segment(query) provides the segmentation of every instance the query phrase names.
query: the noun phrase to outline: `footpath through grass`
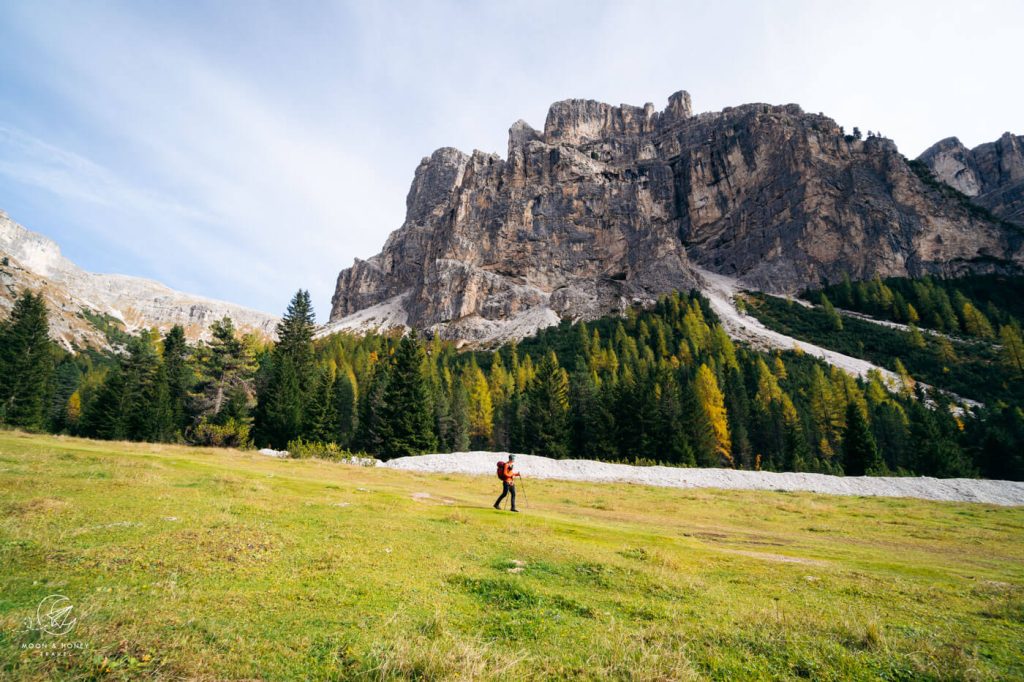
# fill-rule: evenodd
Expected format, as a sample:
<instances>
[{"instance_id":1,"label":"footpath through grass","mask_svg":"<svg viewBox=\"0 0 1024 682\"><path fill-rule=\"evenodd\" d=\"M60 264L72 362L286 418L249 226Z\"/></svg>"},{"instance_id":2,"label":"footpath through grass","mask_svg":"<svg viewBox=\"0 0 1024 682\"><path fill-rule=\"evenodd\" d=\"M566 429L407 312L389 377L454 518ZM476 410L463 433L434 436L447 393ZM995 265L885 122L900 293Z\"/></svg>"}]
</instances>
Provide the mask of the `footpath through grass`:
<instances>
[{"instance_id":1,"label":"footpath through grass","mask_svg":"<svg viewBox=\"0 0 1024 682\"><path fill-rule=\"evenodd\" d=\"M1024 509L918 501L757 492L700 491L526 480L529 509L518 515L493 511L497 479L408 473L312 461L280 461L252 453L155 445L111 443L0 432L0 676L6 679L567 679L1024 679ZM38 629L37 605L55 593L68 597L77 621L71 633L54 636Z\"/></svg>"}]
</instances>

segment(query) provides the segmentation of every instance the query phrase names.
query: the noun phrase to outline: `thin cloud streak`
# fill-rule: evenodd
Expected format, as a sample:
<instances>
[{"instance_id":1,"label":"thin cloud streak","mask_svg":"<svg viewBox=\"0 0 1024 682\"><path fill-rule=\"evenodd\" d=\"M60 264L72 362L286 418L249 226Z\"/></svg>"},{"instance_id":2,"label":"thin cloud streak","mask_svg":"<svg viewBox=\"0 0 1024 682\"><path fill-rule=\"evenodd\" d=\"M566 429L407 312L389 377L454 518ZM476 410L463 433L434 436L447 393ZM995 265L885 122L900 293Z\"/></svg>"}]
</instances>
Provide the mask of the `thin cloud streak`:
<instances>
[{"instance_id":1,"label":"thin cloud streak","mask_svg":"<svg viewBox=\"0 0 1024 682\"><path fill-rule=\"evenodd\" d=\"M520 117L541 128L549 103L571 97L661 106L673 90L690 89L698 111L753 101L794 102L832 116L843 125L884 131L911 157L942 136L957 135L970 146L994 138L1018 122L1024 95L1007 85L1015 58L1011 33L1024 22L1024 4L1009 2L884 4L873 0L834 6L802 1L710 3L649 2L375 3L349 2L292 7L258 0L209 6L106 3L98 6L56 1L0 6L0 209L11 203L28 207L14 218L33 228L32 203L19 201L29 187L51 193L55 240L80 245L83 233L109 244L103 260L125 273L156 277L169 285L279 313L297 287L310 288L323 321L338 270L376 252L403 219L405 195L417 162L440 145L505 153L508 126ZM956 46L956 59L943 58L942 46ZM80 254L88 268L96 253Z\"/></svg>"}]
</instances>

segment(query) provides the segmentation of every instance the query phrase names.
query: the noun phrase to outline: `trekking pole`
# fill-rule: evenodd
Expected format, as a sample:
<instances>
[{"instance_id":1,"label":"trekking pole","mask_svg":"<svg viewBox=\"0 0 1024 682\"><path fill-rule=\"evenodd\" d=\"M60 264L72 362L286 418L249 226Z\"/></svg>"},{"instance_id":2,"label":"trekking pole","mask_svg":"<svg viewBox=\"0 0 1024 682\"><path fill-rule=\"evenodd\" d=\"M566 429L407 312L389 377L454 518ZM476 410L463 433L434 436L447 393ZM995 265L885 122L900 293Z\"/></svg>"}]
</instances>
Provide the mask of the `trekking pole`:
<instances>
[{"instance_id":1,"label":"trekking pole","mask_svg":"<svg viewBox=\"0 0 1024 682\"><path fill-rule=\"evenodd\" d=\"M523 485L523 479L521 476L519 485L521 486L520 491L522 494L524 505L524 507L528 509L529 507L527 498L525 494L525 488Z\"/></svg>"}]
</instances>

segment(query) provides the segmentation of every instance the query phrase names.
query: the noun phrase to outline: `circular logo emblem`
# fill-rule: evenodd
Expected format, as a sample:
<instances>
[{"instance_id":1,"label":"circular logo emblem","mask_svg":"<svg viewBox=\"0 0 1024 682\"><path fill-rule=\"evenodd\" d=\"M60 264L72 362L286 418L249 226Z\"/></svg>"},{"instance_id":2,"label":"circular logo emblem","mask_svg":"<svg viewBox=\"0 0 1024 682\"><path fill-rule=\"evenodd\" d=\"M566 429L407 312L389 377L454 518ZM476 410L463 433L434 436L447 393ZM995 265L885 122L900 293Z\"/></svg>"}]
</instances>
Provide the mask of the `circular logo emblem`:
<instances>
[{"instance_id":1,"label":"circular logo emblem","mask_svg":"<svg viewBox=\"0 0 1024 682\"><path fill-rule=\"evenodd\" d=\"M62 636L72 631L77 623L77 618L72 617L73 605L67 597L62 595L50 595L42 600L37 607L37 622L41 630L53 636Z\"/></svg>"}]
</instances>

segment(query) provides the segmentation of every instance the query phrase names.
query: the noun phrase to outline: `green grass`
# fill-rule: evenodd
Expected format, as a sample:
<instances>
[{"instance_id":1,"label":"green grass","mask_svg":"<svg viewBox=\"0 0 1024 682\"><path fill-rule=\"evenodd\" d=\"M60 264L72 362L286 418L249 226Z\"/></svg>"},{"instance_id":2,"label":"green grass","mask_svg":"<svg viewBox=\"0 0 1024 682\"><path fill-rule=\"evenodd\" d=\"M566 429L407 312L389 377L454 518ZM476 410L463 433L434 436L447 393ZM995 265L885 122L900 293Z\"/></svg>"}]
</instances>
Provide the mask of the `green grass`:
<instances>
[{"instance_id":1,"label":"green grass","mask_svg":"<svg viewBox=\"0 0 1024 682\"><path fill-rule=\"evenodd\" d=\"M525 480L529 508L519 516L492 510L496 479L405 473L309 460L280 461L247 452L104 442L0 432L0 677L8 679L624 679L1024 679L1024 509L917 501L760 492L699 491ZM70 597L80 622L72 633L56 638L24 627L40 600L54 593ZM64 658L43 657L29 645L73 642L85 647Z\"/></svg>"}]
</instances>

